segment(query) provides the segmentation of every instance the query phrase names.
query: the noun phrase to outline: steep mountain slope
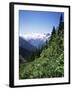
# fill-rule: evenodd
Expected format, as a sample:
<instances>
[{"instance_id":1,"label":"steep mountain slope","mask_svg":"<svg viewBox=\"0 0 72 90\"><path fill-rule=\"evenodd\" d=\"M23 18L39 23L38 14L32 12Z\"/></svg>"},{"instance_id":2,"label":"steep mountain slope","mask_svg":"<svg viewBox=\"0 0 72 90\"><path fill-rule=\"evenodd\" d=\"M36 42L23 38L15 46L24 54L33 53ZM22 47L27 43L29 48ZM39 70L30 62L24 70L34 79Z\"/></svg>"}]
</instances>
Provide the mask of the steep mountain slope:
<instances>
[{"instance_id":1,"label":"steep mountain slope","mask_svg":"<svg viewBox=\"0 0 72 90\"><path fill-rule=\"evenodd\" d=\"M37 48L32 45L21 37L19 37L19 50L20 62L21 62L29 61L30 57L31 59L32 53L35 53L37 49ZM23 59L24 57L24 61Z\"/></svg>"},{"instance_id":2,"label":"steep mountain slope","mask_svg":"<svg viewBox=\"0 0 72 90\"><path fill-rule=\"evenodd\" d=\"M37 48L32 45L21 37L19 37L19 47L24 48L29 51L36 51Z\"/></svg>"}]
</instances>

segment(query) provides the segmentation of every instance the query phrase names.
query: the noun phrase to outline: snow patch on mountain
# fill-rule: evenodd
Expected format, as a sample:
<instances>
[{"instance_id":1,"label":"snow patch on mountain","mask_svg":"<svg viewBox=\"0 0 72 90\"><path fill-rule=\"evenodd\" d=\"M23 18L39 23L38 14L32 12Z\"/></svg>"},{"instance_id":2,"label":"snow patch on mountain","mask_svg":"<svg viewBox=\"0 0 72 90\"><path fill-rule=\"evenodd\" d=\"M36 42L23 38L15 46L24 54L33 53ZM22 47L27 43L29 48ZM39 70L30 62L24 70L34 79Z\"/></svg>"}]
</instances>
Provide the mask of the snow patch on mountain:
<instances>
[{"instance_id":1,"label":"snow patch on mountain","mask_svg":"<svg viewBox=\"0 0 72 90\"><path fill-rule=\"evenodd\" d=\"M47 37L50 37L50 34L48 32L47 34L43 33L37 33L31 32L33 33L21 33L20 36L27 40L34 39L34 40L37 39L45 40L49 38Z\"/></svg>"},{"instance_id":2,"label":"snow patch on mountain","mask_svg":"<svg viewBox=\"0 0 72 90\"><path fill-rule=\"evenodd\" d=\"M43 45L46 41L47 40L49 39L50 35L49 33L37 33L31 32L33 33L21 33L20 36L21 37L23 38L31 44L38 48L39 47Z\"/></svg>"}]
</instances>

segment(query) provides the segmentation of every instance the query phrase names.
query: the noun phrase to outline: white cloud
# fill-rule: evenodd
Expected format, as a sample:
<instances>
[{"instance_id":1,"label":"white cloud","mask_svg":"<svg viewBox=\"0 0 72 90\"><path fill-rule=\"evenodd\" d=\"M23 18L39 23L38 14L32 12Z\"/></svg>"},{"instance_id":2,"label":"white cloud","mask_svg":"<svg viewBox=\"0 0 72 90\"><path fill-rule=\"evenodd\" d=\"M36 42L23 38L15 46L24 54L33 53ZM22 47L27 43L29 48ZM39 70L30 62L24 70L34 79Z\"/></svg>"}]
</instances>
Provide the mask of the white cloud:
<instances>
[{"instance_id":1,"label":"white cloud","mask_svg":"<svg viewBox=\"0 0 72 90\"><path fill-rule=\"evenodd\" d=\"M26 33L20 33L20 36L26 39L26 40L33 39L45 39L45 40L49 37L48 35L47 37L45 33L37 33L33 32L29 33L30 32Z\"/></svg>"}]
</instances>

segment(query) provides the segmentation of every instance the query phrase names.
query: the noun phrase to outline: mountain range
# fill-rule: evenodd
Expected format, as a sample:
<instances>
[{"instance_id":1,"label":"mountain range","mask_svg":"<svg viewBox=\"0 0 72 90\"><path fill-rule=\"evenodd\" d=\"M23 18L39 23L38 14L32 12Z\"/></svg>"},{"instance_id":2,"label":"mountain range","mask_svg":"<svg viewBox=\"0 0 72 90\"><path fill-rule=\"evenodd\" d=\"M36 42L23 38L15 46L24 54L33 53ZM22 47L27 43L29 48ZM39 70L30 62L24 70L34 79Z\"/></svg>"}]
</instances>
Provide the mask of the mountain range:
<instances>
[{"instance_id":1,"label":"mountain range","mask_svg":"<svg viewBox=\"0 0 72 90\"><path fill-rule=\"evenodd\" d=\"M49 33L32 33L34 32L30 33L20 34L20 37L27 41L29 43L33 46L37 48L39 48L46 43L47 40L48 42L50 35Z\"/></svg>"},{"instance_id":2,"label":"mountain range","mask_svg":"<svg viewBox=\"0 0 72 90\"><path fill-rule=\"evenodd\" d=\"M29 59L34 55L36 55L42 46L46 44L46 39L48 42L50 35L48 32L47 34L41 33L29 33L31 34L27 33L29 34L21 34L19 37L19 51L20 63L26 62L31 60Z\"/></svg>"}]
</instances>

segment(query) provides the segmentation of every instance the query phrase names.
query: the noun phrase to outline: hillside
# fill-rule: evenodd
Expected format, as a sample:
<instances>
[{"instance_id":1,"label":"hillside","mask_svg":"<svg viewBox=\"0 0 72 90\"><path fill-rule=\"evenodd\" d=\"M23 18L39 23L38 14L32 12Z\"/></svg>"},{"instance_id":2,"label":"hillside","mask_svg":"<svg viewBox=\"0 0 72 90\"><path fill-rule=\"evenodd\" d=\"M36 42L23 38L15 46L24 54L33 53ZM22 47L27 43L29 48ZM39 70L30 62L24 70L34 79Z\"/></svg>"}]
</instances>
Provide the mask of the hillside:
<instances>
[{"instance_id":1,"label":"hillside","mask_svg":"<svg viewBox=\"0 0 72 90\"><path fill-rule=\"evenodd\" d=\"M40 53L39 57L37 57L31 62L20 64L19 71L19 78L22 79L38 78L46 78L59 77L63 77L64 75L64 22L62 20L62 15L60 18L59 25L57 29L56 30L54 26L52 32L50 39L48 43L46 43L46 44L42 49Z\"/></svg>"},{"instance_id":2,"label":"hillside","mask_svg":"<svg viewBox=\"0 0 72 90\"><path fill-rule=\"evenodd\" d=\"M21 37L19 37L19 63L21 63L25 62L30 61L30 59L33 54L34 52L34 55L37 50L37 48L32 45Z\"/></svg>"}]
</instances>

